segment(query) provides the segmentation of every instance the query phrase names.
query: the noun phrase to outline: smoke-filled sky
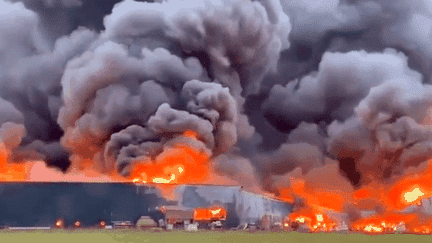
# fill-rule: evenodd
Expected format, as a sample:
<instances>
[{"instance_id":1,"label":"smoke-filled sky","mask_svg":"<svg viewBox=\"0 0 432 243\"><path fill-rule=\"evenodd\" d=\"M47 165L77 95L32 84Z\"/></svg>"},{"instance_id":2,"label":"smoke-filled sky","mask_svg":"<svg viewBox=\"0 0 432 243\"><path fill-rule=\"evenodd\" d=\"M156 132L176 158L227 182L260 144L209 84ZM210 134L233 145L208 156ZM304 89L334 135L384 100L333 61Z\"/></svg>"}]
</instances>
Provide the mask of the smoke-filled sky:
<instances>
[{"instance_id":1,"label":"smoke-filled sky","mask_svg":"<svg viewBox=\"0 0 432 243\"><path fill-rule=\"evenodd\" d=\"M138 164L158 163L181 144L210 157L210 166L215 173L247 187L255 187L278 194L278 188L290 185L289 176L316 180L318 176L309 176L309 172L338 179L328 182L358 188L371 182L385 183L403 174L410 167L417 167L432 157L432 89L431 82L432 44L432 2L428 0L411 1L405 0L211 0L193 1L171 0L139 1L92 0L0 0L0 137L14 164L32 160L43 160L48 167L56 168L66 173L90 161L94 169L103 174L115 173L127 177Z\"/></svg>"}]
</instances>

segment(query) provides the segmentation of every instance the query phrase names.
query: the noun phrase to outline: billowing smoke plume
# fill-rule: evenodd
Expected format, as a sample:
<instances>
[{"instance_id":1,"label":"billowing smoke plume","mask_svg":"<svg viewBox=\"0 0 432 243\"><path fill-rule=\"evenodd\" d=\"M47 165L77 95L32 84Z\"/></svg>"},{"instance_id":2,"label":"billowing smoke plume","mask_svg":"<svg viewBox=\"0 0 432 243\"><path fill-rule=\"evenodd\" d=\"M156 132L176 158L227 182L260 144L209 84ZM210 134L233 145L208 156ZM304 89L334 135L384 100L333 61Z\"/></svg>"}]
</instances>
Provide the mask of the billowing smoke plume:
<instances>
[{"instance_id":1,"label":"billowing smoke plume","mask_svg":"<svg viewBox=\"0 0 432 243\"><path fill-rule=\"evenodd\" d=\"M102 174L129 177L137 167L153 166L186 147L196 152L201 161L208 161L212 172L255 190L265 190L283 196L287 187L293 189L292 177L310 183L305 186L312 188L323 182L312 183L318 170L345 182L342 191L347 194L364 184L389 182L404 174L408 167L423 165L432 155L432 118L431 55L432 6L427 0L414 4L406 0L335 0L327 1L305 0L283 1L276 0L132 1L105 0L103 7L97 1L61 0L0 0L0 140L9 162L21 164L26 161L41 160L48 166L61 169L65 174L90 169Z\"/></svg>"}]
</instances>

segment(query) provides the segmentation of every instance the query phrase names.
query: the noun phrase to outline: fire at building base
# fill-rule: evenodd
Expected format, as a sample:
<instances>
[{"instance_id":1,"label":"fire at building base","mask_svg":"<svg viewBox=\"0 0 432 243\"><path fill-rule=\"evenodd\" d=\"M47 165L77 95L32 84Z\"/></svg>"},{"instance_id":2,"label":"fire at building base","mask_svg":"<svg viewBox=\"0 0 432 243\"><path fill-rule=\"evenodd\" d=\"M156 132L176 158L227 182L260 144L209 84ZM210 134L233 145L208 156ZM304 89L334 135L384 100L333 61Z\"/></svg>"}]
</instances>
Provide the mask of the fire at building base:
<instances>
[{"instance_id":1,"label":"fire at building base","mask_svg":"<svg viewBox=\"0 0 432 243\"><path fill-rule=\"evenodd\" d=\"M35 183L5 182L0 184L0 225L4 228L24 227L89 228L122 228L139 227L143 229L150 228L162 228L166 229L183 228L190 230L205 228L209 229L224 228L235 228L242 224L258 224L264 215L276 215L281 218L291 212L291 204L271 198L247 192L238 187L193 185L168 185L173 188L174 199L167 199L157 185L128 183L70 183L66 182L46 183Z\"/></svg>"},{"instance_id":2,"label":"fire at building base","mask_svg":"<svg viewBox=\"0 0 432 243\"><path fill-rule=\"evenodd\" d=\"M5 229L47 229L54 228L65 229L88 228L111 229L136 228L147 230L167 230L180 229L188 231L206 230L242 230L293 231L309 233L320 232L358 232L371 234L400 233L431 234L432 224L427 219L432 213L430 199L422 198L421 203L410 206L393 214L380 214L373 210L360 212L360 217L353 221L348 214L322 208L318 209L308 207L296 208L294 204L269 197L248 192L239 187L231 186L197 185L165 185L175 197L168 196L160 185L135 183L81 183L59 182L52 183L2 182L0 186L0 228ZM417 215L426 215L425 220L417 218Z\"/></svg>"}]
</instances>

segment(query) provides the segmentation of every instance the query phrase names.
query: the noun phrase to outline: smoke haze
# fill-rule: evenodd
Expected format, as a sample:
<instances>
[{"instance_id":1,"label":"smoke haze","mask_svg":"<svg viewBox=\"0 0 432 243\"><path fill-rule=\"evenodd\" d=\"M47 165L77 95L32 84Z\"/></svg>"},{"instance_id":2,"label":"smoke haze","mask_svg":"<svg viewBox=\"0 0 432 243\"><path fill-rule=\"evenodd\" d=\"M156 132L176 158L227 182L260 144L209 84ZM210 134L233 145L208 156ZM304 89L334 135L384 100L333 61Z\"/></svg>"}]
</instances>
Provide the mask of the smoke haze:
<instances>
[{"instance_id":1,"label":"smoke haze","mask_svg":"<svg viewBox=\"0 0 432 243\"><path fill-rule=\"evenodd\" d=\"M81 171L92 171L102 178L128 178L137 166L155 164L181 144L208 156L210 172L220 177L255 191L265 191L283 197L285 188L293 188L293 179L306 181L309 188L333 183L313 180L321 173L336 178L344 196L372 182L384 184L396 181L411 167L424 166L432 156L432 88L431 84L432 44L432 4L425 0L415 4L407 0L335 0L327 1L305 0L274 0L132 1L106 1L102 4L94 0L0 0L0 139L8 155L4 158L11 164L22 164L28 161L39 161L29 180L40 180L36 174L53 173L53 181ZM297 190L298 195L307 195Z\"/></svg>"}]
</instances>

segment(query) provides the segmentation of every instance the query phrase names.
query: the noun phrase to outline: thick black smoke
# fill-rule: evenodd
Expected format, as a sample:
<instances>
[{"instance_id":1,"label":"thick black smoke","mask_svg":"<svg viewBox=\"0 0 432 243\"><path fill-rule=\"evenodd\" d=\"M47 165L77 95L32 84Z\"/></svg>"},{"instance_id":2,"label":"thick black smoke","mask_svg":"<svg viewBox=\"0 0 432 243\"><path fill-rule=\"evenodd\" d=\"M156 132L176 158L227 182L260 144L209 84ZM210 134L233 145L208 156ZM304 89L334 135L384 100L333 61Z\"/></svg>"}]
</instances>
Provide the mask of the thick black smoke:
<instances>
[{"instance_id":1,"label":"thick black smoke","mask_svg":"<svg viewBox=\"0 0 432 243\"><path fill-rule=\"evenodd\" d=\"M92 160L95 168L104 173L115 171L126 177L135 163L148 163L176 143L184 143L211 156L214 171L248 186L271 190L284 185L285 177L296 168L301 168L304 174L337 162L341 173L355 186L372 181L385 181L402 174L407 167L420 165L432 156L431 112L432 98L431 76L432 50L430 43L432 24L432 4L425 0L414 4L406 0L334 0L328 1L306 0L282 1L278 0L122 1L38 0L0 0L0 137L5 147L14 152L10 159L17 161L40 159L67 172L84 161ZM197 141L183 134L190 131L196 132Z\"/></svg>"}]
</instances>

